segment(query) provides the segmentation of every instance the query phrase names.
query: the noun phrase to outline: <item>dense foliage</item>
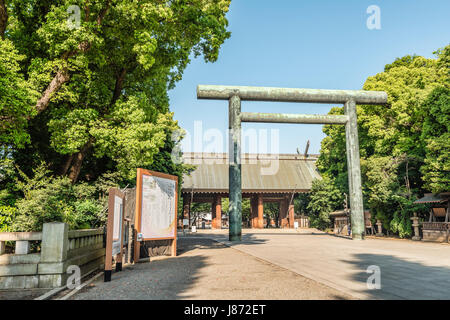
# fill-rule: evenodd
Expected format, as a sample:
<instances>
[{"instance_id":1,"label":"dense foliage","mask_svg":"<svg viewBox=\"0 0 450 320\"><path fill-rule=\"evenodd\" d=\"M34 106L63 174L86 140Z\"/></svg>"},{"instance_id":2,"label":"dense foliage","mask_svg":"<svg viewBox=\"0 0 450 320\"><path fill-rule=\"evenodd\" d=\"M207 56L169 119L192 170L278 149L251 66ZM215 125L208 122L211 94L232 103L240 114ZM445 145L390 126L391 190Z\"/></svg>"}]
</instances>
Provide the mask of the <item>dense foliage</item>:
<instances>
[{"instance_id":1,"label":"dense foliage","mask_svg":"<svg viewBox=\"0 0 450 320\"><path fill-rule=\"evenodd\" d=\"M100 226L105 222L106 216L106 210L104 210L106 202L106 197L103 203L95 198L95 195L103 191L100 184L101 179L94 184L89 184L85 182L73 184L68 177L52 177L49 171L43 166L37 167L32 178L27 177L22 171L20 173L24 181L18 181L18 187L23 193L25 197L16 201L16 216L11 226L11 230L33 230L37 231L41 230L43 222L62 221L68 223L72 229L80 229Z\"/></svg>"},{"instance_id":2,"label":"dense foliage","mask_svg":"<svg viewBox=\"0 0 450 320\"><path fill-rule=\"evenodd\" d=\"M449 133L450 119L450 45L436 53L438 59L428 59L418 56L408 56L401 58L386 66L384 72L368 78L363 87L364 90L386 91L388 95L388 106L374 106L362 105L357 107L363 190L365 207L372 211L374 219L380 219L385 229L402 237L411 235L411 224L410 217L413 211L421 212L419 207L413 205L413 201L427 192L439 193L450 190L450 137ZM323 130L326 136L322 142L318 168L322 174L332 178L332 183L343 193L348 193L348 184L345 145L345 131L343 127L326 125ZM334 107L329 114L343 114L343 108Z\"/></svg>"},{"instance_id":3,"label":"dense foliage","mask_svg":"<svg viewBox=\"0 0 450 320\"><path fill-rule=\"evenodd\" d=\"M310 213L310 226L316 228L323 229L327 229L330 225L331 220L330 219L329 214L341 205L343 201L343 195L335 185L332 180L325 175L322 180L317 179L313 181L307 207Z\"/></svg>"},{"instance_id":4,"label":"dense foliage","mask_svg":"<svg viewBox=\"0 0 450 320\"><path fill-rule=\"evenodd\" d=\"M133 185L137 167L151 169L177 175L181 178L186 167L171 160L171 154L176 142L172 139L174 132L180 129L169 108L168 92L180 79L192 56L203 55L206 62L213 62L218 58L219 48L229 36L226 15L231 0L156 1L110 0L1 0L0 8L0 204L17 209L16 229L30 230L46 219L65 220L74 228L96 226L102 219L101 201L97 201L102 192L96 185L105 179L119 186Z\"/></svg>"}]
</instances>

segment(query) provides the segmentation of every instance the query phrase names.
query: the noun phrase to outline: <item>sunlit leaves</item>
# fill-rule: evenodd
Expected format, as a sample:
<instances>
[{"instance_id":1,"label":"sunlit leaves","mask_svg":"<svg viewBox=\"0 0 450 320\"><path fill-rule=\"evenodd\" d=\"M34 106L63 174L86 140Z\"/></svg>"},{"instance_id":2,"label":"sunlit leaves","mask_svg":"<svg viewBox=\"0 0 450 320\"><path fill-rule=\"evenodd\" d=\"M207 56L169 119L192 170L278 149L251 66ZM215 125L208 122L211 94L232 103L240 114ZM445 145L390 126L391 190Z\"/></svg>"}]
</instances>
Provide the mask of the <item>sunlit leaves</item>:
<instances>
[{"instance_id":1,"label":"sunlit leaves","mask_svg":"<svg viewBox=\"0 0 450 320\"><path fill-rule=\"evenodd\" d=\"M441 87L434 90L423 104L422 111L424 115L423 129L421 134L421 138L424 143L426 156L421 171L424 174L423 179L430 190L435 193L448 191L450 187L450 88Z\"/></svg>"},{"instance_id":2,"label":"sunlit leaves","mask_svg":"<svg viewBox=\"0 0 450 320\"><path fill-rule=\"evenodd\" d=\"M332 179L325 175L322 179L317 179L313 181L309 198L309 202L307 208L311 214L310 213L312 227L323 229L329 228L331 222L329 214L336 209L341 209L343 202L343 195L334 184Z\"/></svg>"},{"instance_id":3,"label":"sunlit leaves","mask_svg":"<svg viewBox=\"0 0 450 320\"><path fill-rule=\"evenodd\" d=\"M28 120L33 114L33 105L37 97L37 93L24 78L20 71L20 64L26 57L19 54L13 43L9 39L0 40L0 146L10 144L16 145L20 147L29 141L29 136L26 130Z\"/></svg>"}]
</instances>

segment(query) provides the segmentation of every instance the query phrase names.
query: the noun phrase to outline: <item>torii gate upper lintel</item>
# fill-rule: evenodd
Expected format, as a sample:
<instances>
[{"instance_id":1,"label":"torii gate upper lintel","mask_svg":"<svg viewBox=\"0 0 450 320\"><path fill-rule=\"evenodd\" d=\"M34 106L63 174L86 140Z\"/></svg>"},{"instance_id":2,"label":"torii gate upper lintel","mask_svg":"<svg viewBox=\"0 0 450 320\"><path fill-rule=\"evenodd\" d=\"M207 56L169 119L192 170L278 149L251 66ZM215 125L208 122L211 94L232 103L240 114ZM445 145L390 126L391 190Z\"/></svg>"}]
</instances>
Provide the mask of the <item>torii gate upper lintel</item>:
<instances>
[{"instance_id":1,"label":"torii gate upper lintel","mask_svg":"<svg viewBox=\"0 0 450 320\"><path fill-rule=\"evenodd\" d=\"M356 108L357 104L381 105L387 103L387 93L379 91L349 90L298 89L290 88L256 87L235 86L199 85L197 89L197 99L229 100L229 127L230 131L229 150L229 241L241 241L242 202L241 167L241 122L301 123L318 124L340 124L346 126L346 143L351 215L352 239L363 239L365 234L361 177ZM242 100L253 101L298 102L309 103L343 104L345 115L314 115L241 112L241 104Z\"/></svg>"}]
</instances>

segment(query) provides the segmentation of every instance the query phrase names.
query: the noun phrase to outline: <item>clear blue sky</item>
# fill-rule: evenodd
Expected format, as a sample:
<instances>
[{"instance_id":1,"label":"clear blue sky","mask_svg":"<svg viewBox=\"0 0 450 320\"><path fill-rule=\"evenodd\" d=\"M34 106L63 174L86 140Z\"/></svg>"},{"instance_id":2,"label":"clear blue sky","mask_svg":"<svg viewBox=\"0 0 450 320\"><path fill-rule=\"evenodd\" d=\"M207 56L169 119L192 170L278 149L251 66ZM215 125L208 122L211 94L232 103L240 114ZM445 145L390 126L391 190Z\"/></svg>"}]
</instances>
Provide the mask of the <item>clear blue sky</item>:
<instances>
[{"instance_id":1,"label":"clear blue sky","mask_svg":"<svg viewBox=\"0 0 450 320\"><path fill-rule=\"evenodd\" d=\"M203 84L265 86L325 89L361 89L367 77L382 72L385 65L404 55L415 54L431 58L435 50L450 43L450 0L416 0L328 0L271 0L232 0L228 17L231 36L221 48L218 61L214 63L205 63L203 58L193 59L175 89L169 92L171 108L181 127L194 135L194 121L202 121L203 132L209 129L219 129L225 136L228 125L228 105L226 101L196 100L196 85ZM293 154L298 146L303 153L307 140L311 140L310 153L319 153L320 143L324 136L321 125L269 124L243 124L243 129L279 129L280 144L278 152ZM243 102L242 111L326 114L332 105L308 104ZM369 15L365 11L372 4L381 8L381 30L369 30L365 24ZM184 151L203 151L194 148L193 137L191 145L184 143ZM222 151L228 151L225 138ZM243 152L253 151L247 146Z\"/></svg>"}]
</instances>

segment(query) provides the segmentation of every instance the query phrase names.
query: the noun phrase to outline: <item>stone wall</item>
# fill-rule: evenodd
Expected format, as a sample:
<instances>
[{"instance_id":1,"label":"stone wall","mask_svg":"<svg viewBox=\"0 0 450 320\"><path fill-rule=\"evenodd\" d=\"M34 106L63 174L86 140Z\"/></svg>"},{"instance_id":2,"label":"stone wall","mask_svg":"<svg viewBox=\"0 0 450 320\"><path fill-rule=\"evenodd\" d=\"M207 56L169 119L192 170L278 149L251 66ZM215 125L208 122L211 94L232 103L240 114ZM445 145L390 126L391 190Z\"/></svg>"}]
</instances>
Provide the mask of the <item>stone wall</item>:
<instances>
[{"instance_id":1,"label":"stone wall","mask_svg":"<svg viewBox=\"0 0 450 320\"><path fill-rule=\"evenodd\" d=\"M65 272L69 266L74 265L80 268L81 276L98 269L103 269L105 256L104 239L104 229L75 230L69 232L67 223L54 223L44 223L42 232L0 233L0 289L48 288L52 288L64 286L69 275ZM5 241L14 241L16 250L13 254L5 254ZM30 253L30 241L40 241L40 252Z\"/></svg>"},{"instance_id":2,"label":"stone wall","mask_svg":"<svg viewBox=\"0 0 450 320\"><path fill-rule=\"evenodd\" d=\"M423 241L440 242L447 242L448 240L448 238L447 231L435 230L422 230L423 234Z\"/></svg>"},{"instance_id":3,"label":"stone wall","mask_svg":"<svg viewBox=\"0 0 450 320\"><path fill-rule=\"evenodd\" d=\"M422 225L423 241L444 242L449 242L450 224L449 222L423 222Z\"/></svg>"}]
</instances>

